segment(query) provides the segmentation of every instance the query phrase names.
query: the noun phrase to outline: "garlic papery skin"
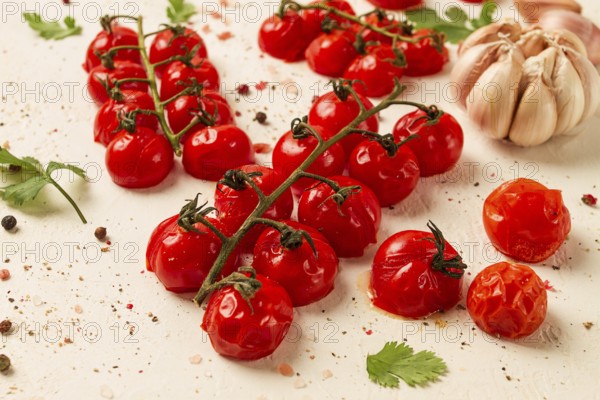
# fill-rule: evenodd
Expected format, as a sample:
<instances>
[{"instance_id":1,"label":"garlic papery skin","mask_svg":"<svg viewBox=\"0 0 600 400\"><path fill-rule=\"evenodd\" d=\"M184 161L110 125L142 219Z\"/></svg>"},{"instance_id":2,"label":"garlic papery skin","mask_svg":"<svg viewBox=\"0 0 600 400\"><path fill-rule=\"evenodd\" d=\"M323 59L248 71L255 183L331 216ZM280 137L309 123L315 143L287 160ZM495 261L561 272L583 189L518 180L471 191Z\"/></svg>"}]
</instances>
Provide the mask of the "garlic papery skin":
<instances>
[{"instance_id":1,"label":"garlic papery skin","mask_svg":"<svg viewBox=\"0 0 600 400\"><path fill-rule=\"evenodd\" d=\"M585 95L581 80L575 68L561 49L558 54L552 75L552 84L557 106L558 118L555 135L567 134L580 122L584 112L585 106Z\"/></svg>"},{"instance_id":2,"label":"garlic papery skin","mask_svg":"<svg viewBox=\"0 0 600 400\"><path fill-rule=\"evenodd\" d=\"M507 38L513 42L519 39L522 29L521 25L512 21L507 20L493 23L485 26L475 31L464 41L459 45L458 52L459 56L461 56L472 47L478 45L497 41L503 38Z\"/></svg>"},{"instance_id":3,"label":"garlic papery skin","mask_svg":"<svg viewBox=\"0 0 600 400\"><path fill-rule=\"evenodd\" d=\"M536 56L542 52L547 46L547 41L543 31L540 29L535 29L524 33L516 43L523 53L526 58Z\"/></svg>"},{"instance_id":4,"label":"garlic papery skin","mask_svg":"<svg viewBox=\"0 0 600 400\"><path fill-rule=\"evenodd\" d=\"M550 10L566 10L578 13L581 13L582 9L581 5L574 0L515 0L514 4L525 21L523 22L532 23L536 23L542 14Z\"/></svg>"},{"instance_id":5,"label":"garlic papery skin","mask_svg":"<svg viewBox=\"0 0 600 400\"><path fill-rule=\"evenodd\" d=\"M570 48L567 47L563 49L568 59L571 61L581 80L584 91L585 99L585 107L580 121L585 121L597 112L600 105L600 77L596 69L586 57Z\"/></svg>"}]
</instances>

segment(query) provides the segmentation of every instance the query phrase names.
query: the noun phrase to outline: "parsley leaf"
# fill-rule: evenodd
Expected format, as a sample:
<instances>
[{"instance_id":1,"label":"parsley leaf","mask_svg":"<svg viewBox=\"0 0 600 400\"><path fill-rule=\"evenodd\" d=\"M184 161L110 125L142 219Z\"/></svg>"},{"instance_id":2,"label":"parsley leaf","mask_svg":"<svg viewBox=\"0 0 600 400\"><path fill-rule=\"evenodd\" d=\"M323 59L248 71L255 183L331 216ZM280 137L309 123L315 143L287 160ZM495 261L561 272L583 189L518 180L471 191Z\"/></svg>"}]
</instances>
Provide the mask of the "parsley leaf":
<instances>
[{"instance_id":1,"label":"parsley leaf","mask_svg":"<svg viewBox=\"0 0 600 400\"><path fill-rule=\"evenodd\" d=\"M49 39L60 40L73 35L77 35L81 33L82 29L80 26L76 26L74 18L68 16L64 18L64 23L65 27L61 26L59 22L55 21L50 22L48 21L44 21L40 15L36 13L24 13L23 16L31 28L36 31L45 39Z\"/></svg>"},{"instance_id":2,"label":"parsley leaf","mask_svg":"<svg viewBox=\"0 0 600 400\"><path fill-rule=\"evenodd\" d=\"M0 149L0 169L19 182L0 188L0 194L3 200L7 201L17 206L21 206L24 203L35 199L43 187L50 184L57 188L73 206L83 223L87 223L81 211L73 200L64 190L51 176L54 171L65 169L71 171L75 174L85 179L86 178L85 171L75 166L53 161L48 164L45 169L41 163L35 158L29 157L18 158L13 155L6 149Z\"/></svg>"},{"instance_id":3,"label":"parsley leaf","mask_svg":"<svg viewBox=\"0 0 600 400\"><path fill-rule=\"evenodd\" d=\"M400 379L404 380L409 386L413 387L417 385L423 386L430 382L437 380L438 376L446 372L447 367L444 361L432 352L428 351L421 351L415 354L412 348L404 343L391 342L387 342L379 353L367 356L367 371L371 380L376 383L384 387L398 388Z\"/></svg>"},{"instance_id":4,"label":"parsley leaf","mask_svg":"<svg viewBox=\"0 0 600 400\"><path fill-rule=\"evenodd\" d=\"M169 0L170 5L167 8L167 15L171 22L176 24L179 23L187 22L193 15L197 13L195 6L193 4L187 3L183 0Z\"/></svg>"},{"instance_id":5,"label":"parsley leaf","mask_svg":"<svg viewBox=\"0 0 600 400\"><path fill-rule=\"evenodd\" d=\"M479 17L474 19L469 19L468 15L460 8L455 6L447 9L445 13L445 17L438 15L435 9L423 8L405 11L408 20L414 24L416 28L429 28L444 33L448 42L456 44L465 39L476 30L493 22L497 10L497 6L495 2L491 0L486 0L482 7L481 13Z\"/></svg>"}]
</instances>

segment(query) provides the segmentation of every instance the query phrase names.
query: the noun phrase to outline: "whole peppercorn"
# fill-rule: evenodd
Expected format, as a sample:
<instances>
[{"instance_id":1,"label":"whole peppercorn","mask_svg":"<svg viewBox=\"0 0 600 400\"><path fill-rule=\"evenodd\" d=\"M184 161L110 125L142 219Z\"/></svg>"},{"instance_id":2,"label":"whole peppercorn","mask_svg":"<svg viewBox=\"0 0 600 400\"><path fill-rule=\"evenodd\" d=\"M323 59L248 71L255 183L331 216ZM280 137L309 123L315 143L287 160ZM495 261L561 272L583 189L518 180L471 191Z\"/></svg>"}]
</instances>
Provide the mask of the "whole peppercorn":
<instances>
[{"instance_id":1,"label":"whole peppercorn","mask_svg":"<svg viewBox=\"0 0 600 400\"><path fill-rule=\"evenodd\" d=\"M261 124L263 124L266 122L267 118L267 117L266 113L262 112L257 112L255 117L254 119Z\"/></svg>"},{"instance_id":2,"label":"whole peppercorn","mask_svg":"<svg viewBox=\"0 0 600 400\"><path fill-rule=\"evenodd\" d=\"M10 331L12 325L11 321L7 320L2 320L4 321L0 322L0 334L4 334Z\"/></svg>"},{"instance_id":3,"label":"whole peppercorn","mask_svg":"<svg viewBox=\"0 0 600 400\"><path fill-rule=\"evenodd\" d=\"M6 355L2 354L0 354L0 372L4 372L8 370L9 369L11 365L11 361L10 360Z\"/></svg>"},{"instance_id":4,"label":"whole peppercorn","mask_svg":"<svg viewBox=\"0 0 600 400\"><path fill-rule=\"evenodd\" d=\"M17 224L17 221L15 217L11 215L9 215L2 218L1 224L4 229L8 231L12 230Z\"/></svg>"},{"instance_id":5,"label":"whole peppercorn","mask_svg":"<svg viewBox=\"0 0 600 400\"><path fill-rule=\"evenodd\" d=\"M104 227L97 227L94 232L94 236L99 240L102 240L106 238L107 233L107 229Z\"/></svg>"}]
</instances>

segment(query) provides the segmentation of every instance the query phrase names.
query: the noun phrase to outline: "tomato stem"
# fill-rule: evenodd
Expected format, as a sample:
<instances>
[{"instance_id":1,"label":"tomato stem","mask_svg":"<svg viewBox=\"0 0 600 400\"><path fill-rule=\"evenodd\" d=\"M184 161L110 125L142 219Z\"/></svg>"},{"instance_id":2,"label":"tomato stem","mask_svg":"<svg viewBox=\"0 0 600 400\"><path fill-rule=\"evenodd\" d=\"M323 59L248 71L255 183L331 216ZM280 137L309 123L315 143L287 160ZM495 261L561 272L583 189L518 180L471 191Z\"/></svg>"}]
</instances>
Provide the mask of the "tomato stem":
<instances>
[{"instance_id":1,"label":"tomato stem","mask_svg":"<svg viewBox=\"0 0 600 400\"><path fill-rule=\"evenodd\" d=\"M462 277L467 266L462 260L461 256L457 254L454 258L446 259L444 257L446 242L442 233L439 229L432 221L428 221L427 227L430 229L434 237L433 239L427 237L425 240L433 241L438 251L432 260L432 268L452 278L459 279Z\"/></svg>"}]
</instances>

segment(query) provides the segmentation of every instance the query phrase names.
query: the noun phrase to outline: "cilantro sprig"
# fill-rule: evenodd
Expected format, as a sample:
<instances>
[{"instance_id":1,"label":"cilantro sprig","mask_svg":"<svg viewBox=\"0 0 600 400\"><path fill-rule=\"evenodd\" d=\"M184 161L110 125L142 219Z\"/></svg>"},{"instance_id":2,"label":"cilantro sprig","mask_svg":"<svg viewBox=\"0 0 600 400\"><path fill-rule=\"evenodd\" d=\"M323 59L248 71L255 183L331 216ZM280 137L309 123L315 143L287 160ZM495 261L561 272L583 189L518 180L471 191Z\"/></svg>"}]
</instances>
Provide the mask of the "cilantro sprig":
<instances>
[{"instance_id":1,"label":"cilantro sprig","mask_svg":"<svg viewBox=\"0 0 600 400\"><path fill-rule=\"evenodd\" d=\"M85 179L86 177L85 171L75 166L53 161L49 162L45 168L37 159L30 157L19 158L13 155L7 149L0 149L0 170L20 182L15 183L0 189L0 194L2 199L15 205L19 206L28 201L35 199L43 187L49 184L53 185L70 203L74 208L83 223L87 222L81 211L75 202L69 195L51 176L54 171L65 169L71 171L75 174Z\"/></svg>"},{"instance_id":2,"label":"cilantro sprig","mask_svg":"<svg viewBox=\"0 0 600 400\"><path fill-rule=\"evenodd\" d=\"M476 30L494 22L494 16L497 10L497 4L492 0L487 0L483 5L479 18L470 19L463 9L457 6L449 7L445 12L445 17L437 14L436 10L429 8L423 8L405 11L407 18L414 24L416 28L429 28L445 34L447 41L455 44L465 39Z\"/></svg>"},{"instance_id":3,"label":"cilantro sprig","mask_svg":"<svg viewBox=\"0 0 600 400\"><path fill-rule=\"evenodd\" d=\"M381 386L395 388L399 387L399 378L412 387L417 386L423 386L430 382L434 381L448 369L445 362L434 353L429 351L421 351L417 353L409 346L404 343L399 344L394 341L385 344L381 351L376 354L367 356L367 371L371 380Z\"/></svg>"},{"instance_id":4,"label":"cilantro sprig","mask_svg":"<svg viewBox=\"0 0 600 400\"><path fill-rule=\"evenodd\" d=\"M186 3L185 0L169 0L169 5L167 8L167 15L170 21L175 24L186 22L194 15L197 13L196 7L190 3Z\"/></svg>"},{"instance_id":5,"label":"cilantro sprig","mask_svg":"<svg viewBox=\"0 0 600 400\"><path fill-rule=\"evenodd\" d=\"M24 18L32 29L36 31L45 39L61 40L69 36L81 34L82 28L76 25L74 18L70 16L65 17L63 21L64 23L64 27L57 21L44 21L40 15L36 13L23 13Z\"/></svg>"}]
</instances>

